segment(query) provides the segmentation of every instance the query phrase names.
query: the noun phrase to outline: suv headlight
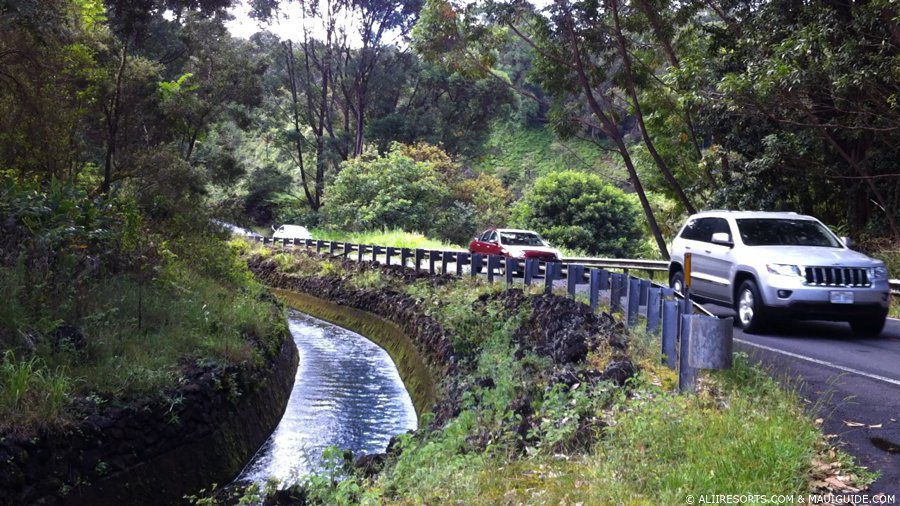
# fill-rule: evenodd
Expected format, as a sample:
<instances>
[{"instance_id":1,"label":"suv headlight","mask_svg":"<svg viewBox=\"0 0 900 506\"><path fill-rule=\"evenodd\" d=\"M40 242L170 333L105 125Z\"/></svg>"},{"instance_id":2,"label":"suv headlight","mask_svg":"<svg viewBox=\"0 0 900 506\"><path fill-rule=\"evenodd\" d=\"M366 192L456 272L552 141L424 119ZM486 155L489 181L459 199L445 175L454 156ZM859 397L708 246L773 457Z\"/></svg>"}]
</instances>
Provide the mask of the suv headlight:
<instances>
[{"instance_id":1,"label":"suv headlight","mask_svg":"<svg viewBox=\"0 0 900 506\"><path fill-rule=\"evenodd\" d=\"M888 272L886 267L882 266L872 268L868 268L868 276L870 280L886 280L888 277Z\"/></svg>"},{"instance_id":2,"label":"suv headlight","mask_svg":"<svg viewBox=\"0 0 900 506\"><path fill-rule=\"evenodd\" d=\"M799 266L790 264L767 264L767 269L769 273L778 275L796 277L803 277Z\"/></svg>"}]
</instances>

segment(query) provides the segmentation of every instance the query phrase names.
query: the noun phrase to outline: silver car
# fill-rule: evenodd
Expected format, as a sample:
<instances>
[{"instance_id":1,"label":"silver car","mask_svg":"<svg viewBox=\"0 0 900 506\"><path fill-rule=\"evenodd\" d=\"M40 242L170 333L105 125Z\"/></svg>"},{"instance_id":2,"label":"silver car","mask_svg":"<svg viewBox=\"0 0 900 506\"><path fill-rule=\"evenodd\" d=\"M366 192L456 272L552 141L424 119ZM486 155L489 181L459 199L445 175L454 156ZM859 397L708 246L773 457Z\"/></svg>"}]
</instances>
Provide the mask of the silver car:
<instances>
[{"instance_id":1,"label":"silver car","mask_svg":"<svg viewBox=\"0 0 900 506\"><path fill-rule=\"evenodd\" d=\"M760 331L777 316L849 322L856 334L875 336L881 333L887 316L890 296L887 270L884 263L848 248L849 240L840 238L815 218L793 213L711 211L691 215L673 242L669 273L670 285L679 292L684 290L684 260L687 253L691 254L691 295L735 307L738 323L749 333Z\"/></svg>"}]
</instances>

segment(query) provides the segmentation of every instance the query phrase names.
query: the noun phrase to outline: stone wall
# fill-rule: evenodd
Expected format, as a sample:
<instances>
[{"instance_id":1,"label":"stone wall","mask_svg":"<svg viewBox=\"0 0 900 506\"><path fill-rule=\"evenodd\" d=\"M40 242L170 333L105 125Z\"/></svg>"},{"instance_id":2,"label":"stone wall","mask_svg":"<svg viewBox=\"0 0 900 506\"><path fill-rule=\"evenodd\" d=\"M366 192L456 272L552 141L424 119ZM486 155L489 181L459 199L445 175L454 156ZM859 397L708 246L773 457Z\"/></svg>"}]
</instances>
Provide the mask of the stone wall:
<instances>
[{"instance_id":1,"label":"stone wall","mask_svg":"<svg viewBox=\"0 0 900 506\"><path fill-rule=\"evenodd\" d=\"M97 409L78 425L27 436L7 434L0 437L0 504L178 504L182 498L214 483L225 484L231 481L268 437L280 420L292 388L298 360L297 350L289 335L284 335L279 350L260 367L201 367L185 364L185 383L166 397L177 402L135 401L125 406Z\"/></svg>"}]
</instances>

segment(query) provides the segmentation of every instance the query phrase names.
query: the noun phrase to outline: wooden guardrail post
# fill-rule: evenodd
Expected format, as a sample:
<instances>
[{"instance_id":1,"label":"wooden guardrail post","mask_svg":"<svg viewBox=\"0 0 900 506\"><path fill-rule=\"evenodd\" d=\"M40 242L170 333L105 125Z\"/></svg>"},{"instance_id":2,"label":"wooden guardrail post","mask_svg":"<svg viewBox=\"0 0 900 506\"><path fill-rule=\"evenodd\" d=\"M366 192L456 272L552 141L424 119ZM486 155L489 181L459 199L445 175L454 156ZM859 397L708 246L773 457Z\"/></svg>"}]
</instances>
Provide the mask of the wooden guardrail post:
<instances>
[{"instance_id":1,"label":"wooden guardrail post","mask_svg":"<svg viewBox=\"0 0 900 506\"><path fill-rule=\"evenodd\" d=\"M647 305L647 322L646 329L651 335L656 333L658 331L660 322L661 298L662 291L658 288L652 288L648 290Z\"/></svg>"},{"instance_id":2,"label":"wooden guardrail post","mask_svg":"<svg viewBox=\"0 0 900 506\"><path fill-rule=\"evenodd\" d=\"M424 256L424 250L418 248L414 250L414 269L416 272L420 272L421 266L421 262Z\"/></svg>"},{"instance_id":3,"label":"wooden guardrail post","mask_svg":"<svg viewBox=\"0 0 900 506\"><path fill-rule=\"evenodd\" d=\"M637 278L629 278L628 283L627 306L626 310L628 327L633 327L636 325L639 312L641 280Z\"/></svg>"},{"instance_id":4,"label":"wooden guardrail post","mask_svg":"<svg viewBox=\"0 0 900 506\"><path fill-rule=\"evenodd\" d=\"M471 260L470 275L473 277L477 276L481 271L483 259L483 255L478 253L472 253L471 256Z\"/></svg>"},{"instance_id":5,"label":"wooden guardrail post","mask_svg":"<svg viewBox=\"0 0 900 506\"><path fill-rule=\"evenodd\" d=\"M386 250L386 256L385 265L390 266L392 257L396 254L396 250L398 250L394 247L387 247Z\"/></svg>"},{"instance_id":6,"label":"wooden guardrail post","mask_svg":"<svg viewBox=\"0 0 900 506\"><path fill-rule=\"evenodd\" d=\"M458 277L462 277L464 273L464 268L469 262L470 253L457 252L454 255L455 266L456 270L456 274Z\"/></svg>"},{"instance_id":7,"label":"wooden guardrail post","mask_svg":"<svg viewBox=\"0 0 900 506\"><path fill-rule=\"evenodd\" d=\"M677 300L666 300L663 302L662 319L662 330L661 349L663 357L663 363L673 370L676 368L676 346L680 320L680 306Z\"/></svg>"},{"instance_id":8,"label":"wooden guardrail post","mask_svg":"<svg viewBox=\"0 0 900 506\"><path fill-rule=\"evenodd\" d=\"M448 266L452 258L453 253L448 251L441 252L441 274L448 274Z\"/></svg>"}]
</instances>

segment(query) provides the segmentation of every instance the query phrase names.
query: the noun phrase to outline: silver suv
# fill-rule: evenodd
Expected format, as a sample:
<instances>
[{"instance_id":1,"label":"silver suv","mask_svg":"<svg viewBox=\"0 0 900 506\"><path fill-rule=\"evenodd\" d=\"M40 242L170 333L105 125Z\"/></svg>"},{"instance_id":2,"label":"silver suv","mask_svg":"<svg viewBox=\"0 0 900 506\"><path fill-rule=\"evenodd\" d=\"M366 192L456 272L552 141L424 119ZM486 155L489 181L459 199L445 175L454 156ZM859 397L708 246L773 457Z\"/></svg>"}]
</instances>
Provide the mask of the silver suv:
<instances>
[{"instance_id":1,"label":"silver suv","mask_svg":"<svg viewBox=\"0 0 900 506\"><path fill-rule=\"evenodd\" d=\"M691 295L734 307L739 324L749 333L760 331L776 316L849 322L854 332L867 336L879 335L885 324L890 298L887 270L882 262L848 248L849 240L838 237L815 218L792 213L709 211L690 216L673 243L669 272L670 286L681 292L684 286L684 259L686 253L691 253Z\"/></svg>"}]
</instances>

